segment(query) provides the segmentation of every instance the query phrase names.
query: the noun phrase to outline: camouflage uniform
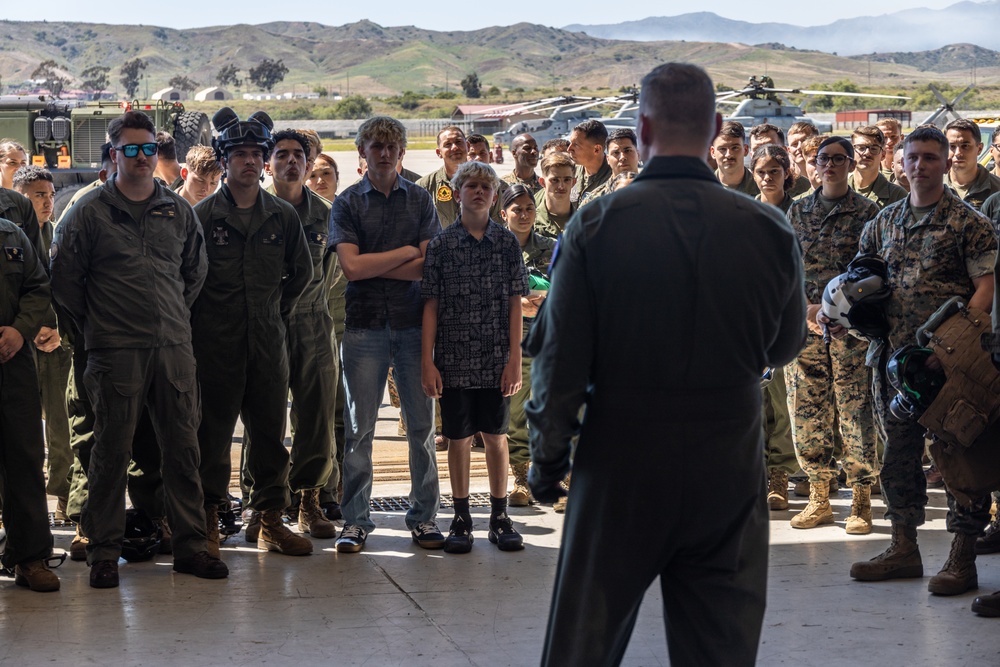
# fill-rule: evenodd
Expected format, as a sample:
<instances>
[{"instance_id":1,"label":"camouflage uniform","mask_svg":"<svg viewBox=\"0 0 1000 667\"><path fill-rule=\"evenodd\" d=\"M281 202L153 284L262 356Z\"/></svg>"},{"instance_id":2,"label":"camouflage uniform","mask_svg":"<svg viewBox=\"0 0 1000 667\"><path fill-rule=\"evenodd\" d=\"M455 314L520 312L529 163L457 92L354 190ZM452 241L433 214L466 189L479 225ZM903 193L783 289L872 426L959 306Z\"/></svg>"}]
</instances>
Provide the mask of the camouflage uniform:
<instances>
[{"instance_id":1,"label":"camouflage uniform","mask_svg":"<svg viewBox=\"0 0 1000 667\"><path fill-rule=\"evenodd\" d=\"M998 245L989 221L961 201L947 187L933 211L914 221L909 198L888 207L865 226L859 244L861 253L876 253L886 260L893 293L886 306L891 328L886 347L877 341L871 344L867 363L873 367L873 399L877 424L884 439L886 449L880 478L887 507L886 517L895 524L918 526L924 522L924 509L927 502L926 483L921 464L924 447L924 428L915 422L899 422L889 416L888 403L893 394L885 375L885 364L889 351L914 342L916 331L942 303L952 296L970 297L976 291L972 279L992 274ZM976 500L971 508L959 507L948 493L949 511L947 521L948 531L979 535L988 521L989 496Z\"/></svg>"},{"instance_id":2,"label":"camouflage uniform","mask_svg":"<svg viewBox=\"0 0 1000 667\"><path fill-rule=\"evenodd\" d=\"M442 228L446 228L456 221L460 213L460 207L457 194L453 189L445 167L442 167L436 171L423 177L416 181L416 185L424 189L430 194ZM501 181L500 187L497 198L490 210L490 218L494 220L500 220L500 203L503 194L509 186L506 182Z\"/></svg>"},{"instance_id":3,"label":"camouflage uniform","mask_svg":"<svg viewBox=\"0 0 1000 667\"><path fill-rule=\"evenodd\" d=\"M819 335L811 334L797 359L785 368L789 384L788 403L790 413L794 415L792 431L797 459L812 483L827 482L835 473L832 467L835 428L839 428L844 448L843 464L850 484L871 485L877 473L876 438L868 390L869 372L865 364L865 344L852 337L833 341L828 348ZM845 270L855 253L857 242L866 223L878 213L878 206L850 189L847 196L827 212L820 200L820 190L793 204L787 214L802 246L807 301L812 304L820 303L827 283Z\"/></svg>"},{"instance_id":4,"label":"camouflage uniform","mask_svg":"<svg viewBox=\"0 0 1000 667\"><path fill-rule=\"evenodd\" d=\"M848 180L849 187L863 196L877 204L880 210L891 204L906 198L907 194L906 190L900 186L888 181L884 175L880 172L876 178L868 188L859 188L854 185L854 173L849 175Z\"/></svg>"},{"instance_id":5,"label":"camouflage uniform","mask_svg":"<svg viewBox=\"0 0 1000 667\"><path fill-rule=\"evenodd\" d=\"M981 209L985 201L992 195L1000 191L1000 178L992 174L982 165L977 165L977 176L967 189L962 189L951 182L949 173L945 177L945 184L949 187L965 202L977 210Z\"/></svg>"},{"instance_id":6,"label":"camouflage uniform","mask_svg":"<svg viewBox=\"0 0 1000 667\"><path fill-rule=\"evenodd\" d=\"M520 390L511 397L508 437L508 445L510 464L516 465L530 462L529 442L529 429L524 405L531 396L531 378L530 373L532 358L525 353L522 357L522 385ZM522 250L525 266L529 272L534 269L548 275L550 263L555 245L555 241L536 232L532 232ZM524 317L522 340L526 340L535 318Z\"/></svg>"},{"instance_id":7,"label":"camouflage uniform","mask_svg":"<svg viewBox=\"0 0 1000 667\"><path fill-rule=\"evenodd\" d=\"M532 177L528 179L522 179L518 177L516 173L512 171L502 178L501 180L509 185L522 185L528 189L532 195L534 195L543 189L538 176L533 173Z\"/></svg>"}]
</instances>

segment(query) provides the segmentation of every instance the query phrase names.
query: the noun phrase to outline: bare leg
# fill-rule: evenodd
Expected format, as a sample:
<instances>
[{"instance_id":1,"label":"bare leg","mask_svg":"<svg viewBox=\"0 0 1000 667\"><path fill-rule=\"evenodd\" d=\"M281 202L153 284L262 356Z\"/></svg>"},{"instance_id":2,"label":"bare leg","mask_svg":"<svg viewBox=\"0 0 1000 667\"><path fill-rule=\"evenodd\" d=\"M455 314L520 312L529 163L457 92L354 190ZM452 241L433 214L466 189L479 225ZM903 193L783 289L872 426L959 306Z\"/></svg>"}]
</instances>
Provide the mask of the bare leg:
<instances>
[{"instance_id":1,"label":"bare leg","mask_svg":"<svg viewBox=\"0 0 1000 667\"><path fill-rule=\"evenodd\" d=\"M505 498L507 494L509 459L508 447L506 434L491 434L483 433L490 491L491 496L495 498Z\"/></svg>"},{"instance_id":2,"label":"bare leg","mask_svg":"<svg viewBox=\"0 0 1000 667\"><path fill-rule=\"evenodd\" d=\"M469 497L470 475L470 461L472 437L456 440L451 440L448 452L448 462L451 487L453 498L465 498ZM506 457L506 446L504 452Z\"/></svg>"}]
</instances>

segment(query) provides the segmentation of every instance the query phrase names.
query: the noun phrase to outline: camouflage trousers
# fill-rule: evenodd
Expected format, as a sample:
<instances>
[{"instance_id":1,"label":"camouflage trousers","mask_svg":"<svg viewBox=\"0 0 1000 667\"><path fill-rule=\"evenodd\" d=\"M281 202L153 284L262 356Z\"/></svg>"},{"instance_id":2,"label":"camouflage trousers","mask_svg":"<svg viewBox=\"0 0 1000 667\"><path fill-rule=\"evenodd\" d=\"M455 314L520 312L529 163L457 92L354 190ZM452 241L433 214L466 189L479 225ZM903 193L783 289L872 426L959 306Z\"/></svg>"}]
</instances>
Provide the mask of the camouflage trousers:
<instances>
[{"instance_id":1,"label":"camouflage trousers","mask_svg":"<svg viewBox=\"0 0 1000 667\"><path fill-rule=\"evenodd\" d=\"M883 495L887 508L885 518L896 524L918 526L924 523L927 502L926 481L922 465L922 458L925 448L925 428L915 421L902 422L894 418L888 410L889 403L895 392L888 382L883 365L873 376L872 393L877 425L885 442L884 462L881 472L881 480ZM991 498L988 493L974 499L971 507L964 507L946 490L948 509L946 525L948 532L979 536L989 522Z\"/></svg>"},{"instance_id":2,"label":"camouflage trousers","mask_svg":"<svg viewBox=\"0 0 1000 667\"><path fill-rule=\"evenodd\" d=\"M871 485L878 473L875 429L869 389L870 370L864 365L867 343L851 337L832 341L829 347L817 335L809 335L805 345L798 358L786 367L785 372L788 385L788 407L792 418L794 447L799 464L811 482L827 482L836 473L832 466L835 440L835 430L839 430L843 447L842 463L849 484Z\"/></svg>"}]
</instances>

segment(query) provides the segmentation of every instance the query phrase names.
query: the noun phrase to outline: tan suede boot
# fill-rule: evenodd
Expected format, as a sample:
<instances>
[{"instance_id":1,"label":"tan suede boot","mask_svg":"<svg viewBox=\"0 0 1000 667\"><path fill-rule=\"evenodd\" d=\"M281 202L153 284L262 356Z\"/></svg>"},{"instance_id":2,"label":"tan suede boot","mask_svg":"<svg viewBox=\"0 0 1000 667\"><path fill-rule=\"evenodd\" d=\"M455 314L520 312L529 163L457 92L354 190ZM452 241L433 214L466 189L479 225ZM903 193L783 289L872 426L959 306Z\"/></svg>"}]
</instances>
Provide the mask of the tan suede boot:
<instances>
[{"instance_id":1,"label":"tan suede boot","mask_svg":"<svg viewBox=\"0 0 1000 667\"><path fill-rule=\"evenodd\" d=\"M60 587L60 582L57 576L47 566L43 560L37 560L15 565L15 581L16 585L30 588L30 590L38 592L47 592L58 591Z\"/></svg>"},{"instance_id":2,"label":"tan suede boot","mask_svg":"<svg viewBox=\"0 0 1000 667\"><path fill-rule=\"evenodd\" d=\"M287 555L307 555L311 553L313 548L312 542L308 538L295 534L282 523L282 510L269 510L260 513L260 521L261 525L259 538L257 544L258 549L273 551Z\"/></svg>"},{"instance_id":3,"label":"tan suede boot","mask_svg":"<svg viewBox=\"0 0 1000 667\"><path fill-rule=\"evenodd\" d=\"M790 523L793 528L802 529L807 529L834 522L834 516L829 501L830 486L828 482L823 481L810 484L810 499L803 511L791 519Z\"/></svg>"},{"instance_id":4,"label":"tan suede boot","mask_svg":"<svg viewBox=\"0 0 1000 667\"><path fill-rule=\"evenodd\" d=\"M553 504L553 510L557 513L564 513L566 510L571 479L571 473L569 473L562 482L562 486L567 493L567 495L562 497Z\"/></svg>"},{"instance_id":5,"label":"tan suede boot","mask_svg":"<svg viewBox=\"0 0 1000 667\"><path fill-rule=\"evenodd\" d=\"M89 543L89 539L84 536L81 531L81 527L79 523L76 524L76 533L70 545L70 559L73 561L86 561L87 557L86 548Z\"/></svg>"},{"instance_id":6,"label":"tan suede boot","mask_svg":"<svg viewBox=\"0 0 1000 667\"><path fill-rule=\"evenodd\" d=\"M789 506L788 501L788 490L789 474L784 471L774 469L769 472L767 502L769 510L776 511L787 510Z\"/></svg>"},{"instance_id":7,"label":"tan suede boot","mask_svg":"<svg viewBox=\"0 0 1000 667\"><path fill-rule=\"evenodd\" d=\"M918 578L923 576L922 562L917 543L917 534L916 527L893 523L891 543L885 551L869 561L861 561L853 564L850 571L850 577L860 581L880 581L899 578Z\"/></svg>"},{"instance_id":8,"label":"tan suede boot","mask_svg":"<svg viewBox=\"0 0 1000 667\"><path fill-rule=\"evenodd\" d=\"M957 595L978 588L978 577L976 565L975 536L957 533L953 537L949 556L941 571L929 580L928 589L931 593L944 596Z\"/></svg>"},{"instance_id":9,"label":"tan suede boot","mask_svg":"<svg viewBox=\"0 0 1000 667\"><path fill-rule=\"evenodd\" d=\"M864 535L872 532L872 512L870 499L871 487L867 485L856 484L852 486L853 492L851 514L846 521L846 533L854 535Z\"/></svg>"},{"instance_id":10,"label":"tan suede boot","mask_svg":"<svg viewBox=\"0 0 1000 667\"><path fill-rule=\"evenodd\" d=\"M530 490L528 487L527 479L529 462L518 464L511 464L511 468L513 479L513 488L509 495L508 505L512 507L525 507L531 504Z\"/></svg>"},{"instance_id":11,"label":"tan suede boot","mask_svg":"<svg viewBox=\"0 0 1000 667\"><path fill-rule=\"evenodd\" d=\"M337 526L327 519L319 503L320 488L302 491L299 509L298 526L300 532L311 534L314 538L329 539L337 536Z\"/></svg>"}]
</instances>

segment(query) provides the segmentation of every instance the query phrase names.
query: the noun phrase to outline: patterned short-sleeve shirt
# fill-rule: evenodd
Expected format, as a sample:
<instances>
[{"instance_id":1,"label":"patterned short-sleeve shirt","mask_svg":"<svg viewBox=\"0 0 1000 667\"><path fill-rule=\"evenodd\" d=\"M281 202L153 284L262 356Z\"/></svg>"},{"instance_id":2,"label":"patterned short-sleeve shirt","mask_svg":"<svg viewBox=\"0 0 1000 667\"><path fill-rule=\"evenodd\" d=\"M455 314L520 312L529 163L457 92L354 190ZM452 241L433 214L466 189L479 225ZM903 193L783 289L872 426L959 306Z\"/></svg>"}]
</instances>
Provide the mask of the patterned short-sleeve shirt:
<instances>
[{"instance_id":1,"label":"patterned short-sleeve shirt","mask_svg":"<svg viewBox=\"0 0 1000 667\"><path fill-rule=\"evenodd\" d=\"M510 357L510 297L529 295L528 281L520 246L513 234L493 221L489 222L482 239L476 239L466 229L460 219L444 230L428 243L421 291L423 299L438 299L435 364L441 373L444 388L499 388L502 372Z\"/></svg>"}]
</instances>

